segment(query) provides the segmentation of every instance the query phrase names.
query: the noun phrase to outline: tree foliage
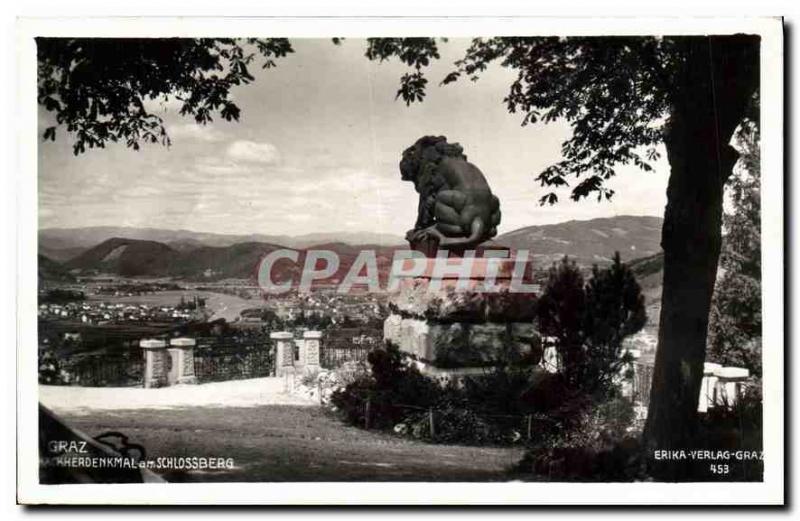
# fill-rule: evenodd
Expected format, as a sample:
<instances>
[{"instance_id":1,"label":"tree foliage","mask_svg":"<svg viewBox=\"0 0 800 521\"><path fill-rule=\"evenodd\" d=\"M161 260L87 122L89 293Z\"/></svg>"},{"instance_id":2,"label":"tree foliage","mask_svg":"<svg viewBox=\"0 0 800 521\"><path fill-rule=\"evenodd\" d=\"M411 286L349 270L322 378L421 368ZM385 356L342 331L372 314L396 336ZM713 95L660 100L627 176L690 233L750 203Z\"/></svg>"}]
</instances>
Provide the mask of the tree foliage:
<instances>
[{"instance_id":1,"label":"tree foliage","mask_svg":"<svg viewBox=\"0 0 800 521\"><path fill-rule=\"evenodd\" d=\"M614 377L632 360L623 354L622 343L625 338L639 331L646 324L646 314L643 295L633 273L622 261L616 252L612 265L603 269L594 266L589 280L585 284L579 268L565 257L561 262L551 268L545 289L537 307L538 322L542 334L555 338L557 351L561 357L564 377L571 387L591 392L606 390L612 385Z\"/></svg>"},{"instance_id":2,"label":"tree foliage","mask_svg":"<svg viewBox=\"0 0 800 521\"><path fill-rule=\"evenodd\" d=\"M411 68L412 72L405 73L400 79L400 87L395 98L402 98L406 105L424 100L426 87L428 82L421 69L428 66L432 60L440 58L436 40L432 38L368 38L367 43L367 48L365 55L368 59L383 62L395 57Z\"/></svg>"},{"instance_id":3,"label":"tree foliage","mask_svg":"<svg viewBox=\"0 0 800 521\"><path fill-rule=\"evenodd\" d=\"M522 113L522 125L564 119L570 123L574 134L562 144L563 159L540 172L536 178L542 186L554 188L569 186L573 177L577 183L571 189L571 198L576 201L594 194L599 200L612 198L614 192L604 183L615 175L616 165L633 164L646 171L652 171L651 163L660 157L656 146L663 141L666 117L676 90L672 80L674 70L680 65L681 55L673 38L637 37L506 37L473 39L464 57L455 63L455 70L446 75L441 84L451 83L464 76L475 82L493 61L518 73L504 100L510 113ZM417 85L409 85L401 78L401 94L407 103L423 99L426 82L420 82L423 58L438 54L435 39L417 39L413 46L403 47L402 62L416 66ZM372 39L371 46L392 50L401 39ZM559 199L552 190L541 197L540 204L553 204ZM377 56L382 60L388 59L388 51ZM410 89L415 95L408 97L402 94Z\"/></svg>"},{"instance_id":4,"label":"tree foliage","mask_svg":"<svg viewBox=\"0 0 800 521\"><path fill-rule=\"evenodd\" d=\"M723 239L720 261L722 272L716 286L710 315L709 332L709 356L713 361L724 364L746 367L757 376L761 375L761 338L762 322L761 289L760 154L760 133L756 118L751 118L740 125L735 137L741 156L737 170L728 183L733 211L725 214L723 220L726 233Z\"/></svg>"},{"instance_id":5,"label":"tree foliage","mask_svg":"<svg viewBox=\"0 0 800 521\"><path fill-rule=\"evenodd\" d=\"M138 150L141 143L170 143L161 116L148 111L146 101L151 100L167 102L173 95L180 103L179 115L193 117L198 124L205 124L218 117L228 121L240 119L240 109L230 97L232 87L249 83L254 80L249 69L258 56L264 69L274 67L277 60L294 51L287 39L157 38L37 38L38 70L38 103L53 114L58 126L62 126L74 137L73 151L76 156L89 148L103 148L107 142L124 142L128 147ZM43 139L55 140L57 126L50 126L44 130Z\"/></svg>"},{"instance_id":6,"label":"tree foliage","mask_svg":"<svg viewBox=\"0 0 800 521\"><path fill-rule=\"evenodd\" d=\"M586 311L586 296L584 290L584 279L577 265L564 257L561 262L550 268L547 281L537 305L537 317L540 333L555 340L556 346L567 383L573 387L579 386L583 380L582 376L583 358L583 343L582 324Z\"/></svg>"}]
</instances>

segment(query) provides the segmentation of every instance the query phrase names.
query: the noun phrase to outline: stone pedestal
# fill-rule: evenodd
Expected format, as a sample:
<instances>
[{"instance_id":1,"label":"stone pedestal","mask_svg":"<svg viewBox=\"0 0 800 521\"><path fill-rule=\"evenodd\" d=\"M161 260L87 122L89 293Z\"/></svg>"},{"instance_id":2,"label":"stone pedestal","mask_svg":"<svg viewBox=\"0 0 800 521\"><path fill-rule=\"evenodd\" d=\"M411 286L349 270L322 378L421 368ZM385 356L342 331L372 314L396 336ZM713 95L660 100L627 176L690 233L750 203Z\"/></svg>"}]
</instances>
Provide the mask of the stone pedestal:
<instances>
[{"instance_id":1,"label":"stone pedestal","mask_svg":"<svg viewBox=\"0 0 800 521\"><path fill-rule=\"evenodd\" d=\"M196 344L195 339L191 338L182 337L176 338L170 340L170 346L168 350L172 359L173 367L176 368L176 383L181 384L196 384L197 380L195 375L193 350Z\"/></svg>"},{"instance_id":2,"label":"stone pedestal","mask_svg":"<svg viewBox=\"0 0 800 521\"><path fill-rule=\"evenodd\" d=\"M295 346L294 341L293 334L289 332L275 332L270 334L270 338L275 342L275 364L276 376L283 376L290 368L293 372L294 366L294 350Z\"/></svg>"},{"instance_id":3,"label":"stone pedestal","mask_svg":"<svg viewBox=\"0 0 800 521\"><path fill-rule=\"evenodd\" d=\"M424 371L433 374L470 374L489 367L510 363L538 363L541 358L541 339L533 324L536 296L534 287L529 280L530 266L514 257L502 258L508 251L484 251L485 257L469 258L442 258L410 259L393 269L395 291L390 298L391 315L384 322L384 339L393 343L413 358Z\"/></svg>"},{"instance_id":4,"label":"stone pedestal","mask_svg":"<svg viewBox=\"0 0 800 521\"><path fill-rule=\"evenodd\" d=\"M140 348L144 349L145 357L144 382L144 388L155 388L167 385L167 374L169 370L170 360L166 347L166 341L158 339L144 339L140 341Z\"/></svg>"}]
</instances>

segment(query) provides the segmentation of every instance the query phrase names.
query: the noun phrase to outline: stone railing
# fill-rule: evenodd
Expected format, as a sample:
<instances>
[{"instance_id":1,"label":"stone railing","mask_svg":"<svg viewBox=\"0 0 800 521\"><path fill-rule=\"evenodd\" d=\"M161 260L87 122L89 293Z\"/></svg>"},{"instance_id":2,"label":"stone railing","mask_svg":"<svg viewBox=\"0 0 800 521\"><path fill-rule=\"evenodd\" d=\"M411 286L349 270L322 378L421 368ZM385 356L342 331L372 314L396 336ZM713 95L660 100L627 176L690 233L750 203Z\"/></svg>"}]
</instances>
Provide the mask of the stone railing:
<instances>
[{"instance_id":1,"label":"stone railing","mask_svg":"<svg viewBox=\"0 0 800 521\"><path fill-rule=\"evenodd\" d=\"M195 370L195 349L197 345L196 339L183 337L168 340L160 339L142 339L139 344L145 355L143 384L144 388L155 388L180 384L195 384L198 380ZM322 333L318 331L306 331L301 339L296 340L291 332L276 332L269 335L275 346L275 375L280 377L291 372L292 375L318 371L320 367L320 357Z\"/></svg>"},{"instance_id":2,"label":"stone railing","mask_svg":"<svg viewBox=\"0 0 800 521\"><path fill-rule=\"evenodd\" d=\"M727 367L714 363L704 363L704 376L701 386L698 409L699 412L705 412L709 409L717 406L730 407L735 405L744 393L744 389L749 376L749 369L737 367Z\"/></svg>"},{"instance_id":3,"label":"stone railing","mask_svg":"<svg viewBox=\"0 0 800 521\"><path fill-rule=\"evenodd\" d=\"M746 368L732 367L727 367L714 363L704 363L704 375L699 396L698 411L704 413L715 407L733 407L743 394L750 373ZM623 394L643 406L648 405L654 365L653 356L643 355L640 350L632 349L627 351L633 359L634 374L632 378L621 378L622 390ZM561 368L560 356L555 348L545 342L543 357L540 366L549 373L558 372ZM627 372L625 367L622 372Z\"/></svg>"},{"instance_id":4,"label":"stone railing","mask_svg":"<svg viewBox=\"0 0 800 521\"><path fill-rule=\"evenodd\" d=\"M720 364L705 362L704 367L704 374L701 384L698 402L698 412L704 413L715 407L733 407L743 395L750 374L746 368L734 367L724 367ZM645 406L649 401L649 392L652 378L654 361L650 358L644 358L638 350L630 350L629 352L634 359L634 376L630 392L632 398Z\"/></svg>"}]
</instances>

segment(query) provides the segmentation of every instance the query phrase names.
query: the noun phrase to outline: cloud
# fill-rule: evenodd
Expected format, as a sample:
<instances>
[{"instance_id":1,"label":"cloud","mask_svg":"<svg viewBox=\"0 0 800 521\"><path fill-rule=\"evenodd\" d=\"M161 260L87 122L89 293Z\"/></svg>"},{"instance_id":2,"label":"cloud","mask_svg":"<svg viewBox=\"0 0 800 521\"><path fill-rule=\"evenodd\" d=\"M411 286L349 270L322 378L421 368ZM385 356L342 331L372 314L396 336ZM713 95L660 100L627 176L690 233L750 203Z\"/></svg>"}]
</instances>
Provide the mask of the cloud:
<instances>
[{"instance_id":1,"label":"cloud","mask_svg":"<svg viewBox=\"0 0 800 521\"><path fill-rule=\"evenodd\" d=\"M148 198L155 197L160 195L164 192L161 188L154 186L139 185L134 187L120 190L120 195L127 198L139 198L137 197Z\"/></svg>"},{"instance_id":2,"label":"cloud","mask_svg":"<svg viewBox=\"0 0 800 521\"><path fill-rule=\"evenodd\" d=\"M217 142L225 139L225 134L210 125L203 125L196 123L184 123L171 126L167 129L169 137L174 140L190 140L204 142Z\"/></svg>"},{"instance_id":3,"label":"cloud","mask_svg":"<svg viewBox=\"0 0 800 521\"><path fill-rule=\"evenodd\" d=\"M160 96L154 99L146 98L143 101L144 106L147 111L153 113L162 113L173 112L177 114L183 106L184 102L180 100L176 94L172 94L167 96Z\"/></svg>"},{"instance_id":4,"label":"cloud","mask_svg":"<svg viewBox=\"0 0 800 521\"><path fill-rule=\"evenodd\" d=\"M245 140L238 140L230 144L227 149L226 153L229 158L237 161L267 164L277 164L280 160L280 153L275 145L265 142L257 142Z\"/></svg>"},{"instance_id":5,"label":"cloud","mask_svg":"<svg viewBox=\"0 0 800 521\"><path fill-rule=\"evenodd\" d=\"M253 172L259 171L252 165L243 165L223 158L211 156L200 156L196 161L194 165L194 169L201 174L202 178L209 180L217 178L225 178L230 181L235 178L240 177L250 178Z\"/></svg>"}]
</instances>

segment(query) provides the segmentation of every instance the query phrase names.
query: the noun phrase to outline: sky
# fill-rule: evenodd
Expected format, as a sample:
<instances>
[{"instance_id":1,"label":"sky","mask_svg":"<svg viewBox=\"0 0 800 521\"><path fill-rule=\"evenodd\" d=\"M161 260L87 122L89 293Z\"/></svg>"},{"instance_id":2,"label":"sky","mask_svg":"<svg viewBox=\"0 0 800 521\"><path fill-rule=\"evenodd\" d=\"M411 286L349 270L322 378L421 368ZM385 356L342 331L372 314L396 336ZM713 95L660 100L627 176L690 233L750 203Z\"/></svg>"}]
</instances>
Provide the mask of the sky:
<instances>
[{"instance_id":1,"label":"sky","mask_svg":"<svg viewBox=\"0 0 800 521\"><path fill-rule=\"evenodd\" d=\"M350 38L337 47L328 40L291 39L295 52L279 60L276 69L250 68L256 80L231 92L242 112L239 122L216 121L203 127L178 115L176 103L152 103L150 109L164 118L172 146L145 145L137 152L115 143L74 157L68 135L59 127L56 142L39 142L39 227L132 226L243 234L297 235L320 232L365 231L403 236L416 220L417 196L411 183L401 181L398 164L402 151L424 134L444 135L463 146L469 160L482 171L501 203L502 218L500 234L526 226L617 215L663 215L668 169L664 152L651 173L623 166L608 185L617 192L611 202L571 201L567 190L558 191L560 202L554 206L540 207L537 201L547 190L533 180L541 170L561 159L560 147L571 131L565 122L521 126L521 115L509 114L502 101L515 74L499 66L490 67L476 83L462 80L444 87L438 84L469 44L466 40L452 39L439 47L443 58L427 69L428 95L423 103L409 106L394 97L405 67L397 62L372 63L364 57L365 41ZM51 115L39 108L40 133L51 122Z\"/></svg>"}]
</instances>

